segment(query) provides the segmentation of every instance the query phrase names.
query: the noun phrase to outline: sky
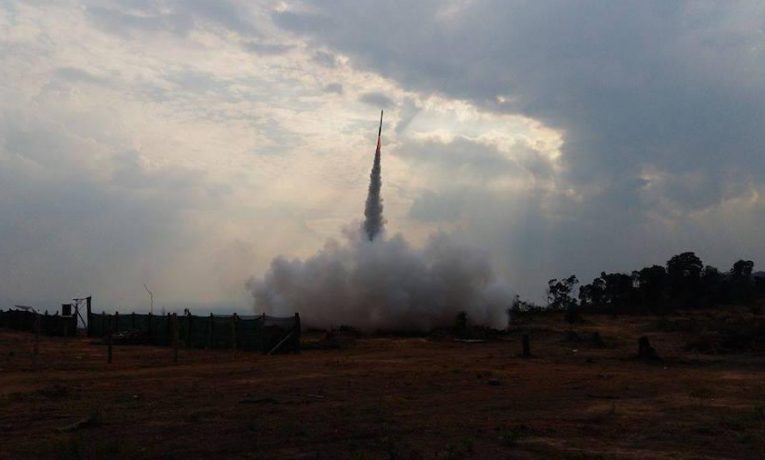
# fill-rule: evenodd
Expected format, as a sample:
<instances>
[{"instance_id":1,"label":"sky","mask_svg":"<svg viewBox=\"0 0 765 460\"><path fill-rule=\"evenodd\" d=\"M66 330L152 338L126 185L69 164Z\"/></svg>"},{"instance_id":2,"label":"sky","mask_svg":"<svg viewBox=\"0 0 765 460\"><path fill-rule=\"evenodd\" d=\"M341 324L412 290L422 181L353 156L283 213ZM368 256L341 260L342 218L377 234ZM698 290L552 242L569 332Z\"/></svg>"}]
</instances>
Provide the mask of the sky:
<instances>
[{"instance_id":1,"label":"sky","mask_svg":"<svg viewBox=\"0 0 765 460\"><path fill-rule=\"evenodd\" d=\"M244 282L265 273L274 257L306 258L362 219L380 109L384 109L382 191L388 235L401 234L416 247L438 232L485 250L493 266L522 297L543 300L547 280L575 273L585 282L603 271L627 271L664 262L681 251L694 250L705 262L727 270L739 257L765 264L765 2L445 0L397 1L71 0L0 0L0 306L32 304L52 307L77 296L93 294L97 308L141 311L149 307L144 283L153 290L157 307L244 310L254 304Z\"/></svg>"}]
</instances>

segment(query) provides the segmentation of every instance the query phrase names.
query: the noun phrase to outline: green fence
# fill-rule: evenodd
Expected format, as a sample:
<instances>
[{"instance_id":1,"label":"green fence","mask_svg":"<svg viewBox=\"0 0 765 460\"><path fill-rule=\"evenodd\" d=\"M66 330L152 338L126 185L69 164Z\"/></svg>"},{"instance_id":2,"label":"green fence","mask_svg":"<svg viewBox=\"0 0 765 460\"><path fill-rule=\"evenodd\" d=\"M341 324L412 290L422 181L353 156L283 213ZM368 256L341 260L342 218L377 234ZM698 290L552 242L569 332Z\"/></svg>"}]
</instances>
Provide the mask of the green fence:
<instances>
[{"instance_id":1,"label":"green fence","mask_svg":"<svg viewBox=\"0 0 765 460\"><path fill-rule=\"evenodd\" d=\"M173 344L174 331L176 327L180 347L218 349L236 349L266 352L279 351L299 351L300 319L298 313L291 317L221 315L198 316L189 314L181 315L126 314L114 313L112 314L87 312L88 337L104 337L111 333L113 337L128 336L132 338L134 343L168 346Z\"/></svg>"},{"instance_id":2,"label":"green fence","mask_svg":"<svg viewBox=\"0 0 765 460\"><path fill-rule=\"evenodd\" d=\"M75 316L62 316L57 313L55 315L41 314L26 310L11 310L6 311L0 310L0 327L16 330L34 332L37 330L37 323L39 319L39 330L40 334L48 336L62 336L64 337L75 336L77 331L77 321Z\"/></svg>"}]
</instances>

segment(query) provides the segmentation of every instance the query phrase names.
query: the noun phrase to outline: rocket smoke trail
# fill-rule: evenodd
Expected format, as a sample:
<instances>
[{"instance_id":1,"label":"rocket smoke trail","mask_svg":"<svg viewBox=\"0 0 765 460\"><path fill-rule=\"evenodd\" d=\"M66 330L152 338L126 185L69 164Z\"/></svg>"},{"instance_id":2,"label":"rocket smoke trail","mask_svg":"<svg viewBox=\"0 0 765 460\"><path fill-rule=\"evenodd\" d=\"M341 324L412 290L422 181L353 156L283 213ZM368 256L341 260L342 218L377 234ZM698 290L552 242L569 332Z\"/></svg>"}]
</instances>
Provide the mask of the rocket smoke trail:
<instances>
[{"instance_id":1,"label":"rocket smoke trail","mask_svg":"<svg viewBox=\"0 0 765 460\"><path fill-rule=\"evenodd\" d=\"M374 239L383 229L384 221L382 214L383 208L381 194L381 131L382 127L383 111L381 111L381 116L376 149L373 166L370 176L370 181L365 209L365 220L363 227L369 241L373 241Z\"/></svg>"},{"instance_id":2,"label":"rocket smoke trail","mask_svg":"<svg viewBox=\"0 0 765 460\"><path fill-rule=\"evenodd\" d=\"M494 273L489 253L460 243L443 233L433 234L421 248L412 247L400 233L386 239L381 236L385 222L382 215L381 184L381 139L382 111L374 163L371 173L363 227L355 223L343 230L343 240L329 239L321 250L303 260L277 256L263 276L250 278L245 285L253 297L256 311L279 316L291 315L299 311L305 326L327 328L348 325L370 332L378 330L387 331L426 332L436 327L449 327L458 313L466 312L473 323L502 328L506 323L506 312L512 301L512 292L507 284Z\"/></svg>"}]
</instances>

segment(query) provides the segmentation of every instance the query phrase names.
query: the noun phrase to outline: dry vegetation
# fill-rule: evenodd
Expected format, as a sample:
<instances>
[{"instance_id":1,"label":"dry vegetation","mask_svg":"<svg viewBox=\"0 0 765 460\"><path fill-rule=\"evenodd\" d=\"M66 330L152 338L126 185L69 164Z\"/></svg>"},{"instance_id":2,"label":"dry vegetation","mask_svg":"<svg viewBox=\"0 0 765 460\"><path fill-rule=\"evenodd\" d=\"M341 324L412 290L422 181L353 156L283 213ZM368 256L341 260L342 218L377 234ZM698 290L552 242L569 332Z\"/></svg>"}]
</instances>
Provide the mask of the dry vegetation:
<instances>
[{"instance_id":1,"label":"dry vegetation","mask_svg":"<svg viewBox=\"0 0 765 460\"><path fill-rule=\"evenodd\" d=\"M27 333L0 331L0 457L5 458L403 458L529 458L533 457L674 458L762 458L765 454L765 357L758 342L743 350L700 349L690 345L717 332L719 325L763 321L762 315L741 309L724 313L707 311L674 315L667 318L588 316L582 324L568 326L559 314L526 318L504 337L487 343L460 343L448 338L362 338L333 349L310 349L298 355L266 356L244 352L182 350L179 365L172 365L172 349L134 346L115 347L113 365L106 364L106 348L87 339L41 338L39 359L32 365L33 336ZM639 336L648 336L664 362L649 364L634 360ZM531 334L532 359L519 358L521 333ZM597 330L604 343L596 344L591 335Z\"/></svg>"}]
</instances>

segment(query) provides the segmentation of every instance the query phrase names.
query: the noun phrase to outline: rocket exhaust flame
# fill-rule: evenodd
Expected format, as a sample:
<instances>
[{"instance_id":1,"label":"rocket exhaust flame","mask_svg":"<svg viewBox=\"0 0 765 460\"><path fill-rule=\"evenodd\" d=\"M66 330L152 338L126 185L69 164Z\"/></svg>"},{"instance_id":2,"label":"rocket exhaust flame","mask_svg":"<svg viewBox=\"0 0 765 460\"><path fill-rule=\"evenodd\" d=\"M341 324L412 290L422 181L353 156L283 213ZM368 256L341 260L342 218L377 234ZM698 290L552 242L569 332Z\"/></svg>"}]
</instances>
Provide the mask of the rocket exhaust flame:
<instances>
[{"instance_id":1,"label":"rocket exhaust flame","mask_svg":"<svg viewBox=\"0 0 765 460\"><path fill-rule=\"evenodd\" d=\"M381 134L383 115L383 111L381 111L381 115L376 149L373 166L370 175L370 181L365 209L365 220L363 225L363 229L369 241L372 241L383 231L384 221L382 213L383 209L381 194Z\"/></svg>"}]
</instances>

